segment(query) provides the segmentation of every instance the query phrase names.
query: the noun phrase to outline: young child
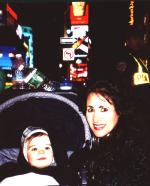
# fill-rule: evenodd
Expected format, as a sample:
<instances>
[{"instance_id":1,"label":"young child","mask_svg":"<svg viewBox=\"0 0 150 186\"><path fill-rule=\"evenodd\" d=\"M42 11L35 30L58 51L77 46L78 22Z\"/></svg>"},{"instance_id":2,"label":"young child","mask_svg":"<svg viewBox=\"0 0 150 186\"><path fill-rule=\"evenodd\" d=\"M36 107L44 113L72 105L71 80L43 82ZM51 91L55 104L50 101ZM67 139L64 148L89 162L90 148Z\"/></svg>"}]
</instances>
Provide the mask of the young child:
<instances>
[{"instance_id":1,"label":"young child","mask_svg":"<svg viewBox=\"0 0 150 186\"><path fill-rule=\"evenodd\" d=\"M22 150L21 150L18 158L18 162L16 165L14 164L10 166L5 166L4 165L5 169L0 169L0 174L3 175L3 180L0 185L16 185L14 186L21 185L34 185L38 186L38 185L42 186L51 185L59 185L60 175L61 173L58 171L56 162L54 156L53 148L49 137L47 131L43 130L42 128L29 126L25 129L21 138L21 144Z\"/></svg>"},{"instance_id":2,"label":"young child","mask_svg":"<svg viewBox=\"0 0 150 186\"><path fill-rule=\"evenodd\" d=\"M22 147L23 151L23 154L27 162L32 166L38 168L44 168L49 166L55 162L54 160L54 156L53 151L49 137L47 132L44 130L40 128L32 127L28 127L23 133L21 140Z\"/></svg>"}]
</instances>

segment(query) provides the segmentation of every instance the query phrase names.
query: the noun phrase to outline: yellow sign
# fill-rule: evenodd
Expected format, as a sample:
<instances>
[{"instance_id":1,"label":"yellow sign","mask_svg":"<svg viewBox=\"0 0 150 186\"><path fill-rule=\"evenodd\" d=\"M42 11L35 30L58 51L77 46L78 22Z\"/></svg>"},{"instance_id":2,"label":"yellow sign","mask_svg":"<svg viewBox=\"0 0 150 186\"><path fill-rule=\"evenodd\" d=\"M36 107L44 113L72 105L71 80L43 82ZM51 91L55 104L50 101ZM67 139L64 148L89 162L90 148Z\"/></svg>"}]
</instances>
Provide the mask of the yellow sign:
<instances>
[{"instance_id":1,"label":"yellow sign","mask_svg":"<svg viewBox=\"0 0 150 186\"><path fill-rule=\"evenodd\" d=\"M138 73L134 73L133 78L133 84L136 85L150 83L149 78L149 74L144 72L136 72Z\"/></svg>"},{"instance_id":2,"label":"yellow sign","mask_svg":"<svg viewBox=\"0 0 150 186\"><path fill-rule=\"evenodd\" d=\"M132 25L130 26L134 25L134 0L131 0L130 2L129 9L129 13L130 11L129 16L130 19L129 20L129 25Z\"/></svg>"},{"instance_id":3,"label":"yellow sign","mask_svg":"<svg viewBox=\"0 0 150 186\"><path fill-rule=\"evenodd\" d=\"M137 72L133 74L133 85L137 85L150 83L149 76L149 71L147 67L139 57L140 61L134 56L130 53L128 54L131 55L136 63L137 63L138 67L138 71ZM145 65L145 67L147 71L148 72L143 72L143 70L142 63L144 67Z\"/></svg>"}]
</instances>

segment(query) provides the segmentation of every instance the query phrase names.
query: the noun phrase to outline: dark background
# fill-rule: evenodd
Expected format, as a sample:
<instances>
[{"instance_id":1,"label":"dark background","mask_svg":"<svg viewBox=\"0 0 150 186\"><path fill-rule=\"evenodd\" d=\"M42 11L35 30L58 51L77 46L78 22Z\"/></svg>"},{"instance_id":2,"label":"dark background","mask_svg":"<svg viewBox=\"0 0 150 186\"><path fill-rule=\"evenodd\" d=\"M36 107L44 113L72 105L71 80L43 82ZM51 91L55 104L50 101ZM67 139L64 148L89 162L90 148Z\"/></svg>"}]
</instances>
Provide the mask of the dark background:
<instances>
[{"instance_id":1,"label":"dark background","mask_svg":"<svg viewBox=\"0 0 150 186\"><path fill-rule=\"evenodd\" d=\"M89 32L92 42L90 54L89 69L89 78L94 79L99 79L107 76L114 73L115 65L123 56L124 48L124 43L128 29L129 9L128 11L129 1L126 0L122 1L93 1L89 3L89 26L90 32ZM34 52L34 58L35 66L51 79L58 80L60 79L60 72L58 66L59 63L62 62L62 47L60 44L60 37L63 37L64 31L64 22L65 18L64 14L68 7L69 3L68 1L29 1L23 2L19 1L22 3L10 3L18 15L19 19L19 23L23 26L31 26L33 30ZM137 22L142 19L143 13L145 9L150 3L146 1L136 1L135 13Z\"/></svg>"},{"instance_id":2,"label":"dark background","mask_svg":"<svg viewBox=\"0 0 150 186\"><path fill-rule=\"evenodd\" d=\"M90 12L89 16L90 20L89 24L90 30L90 35L92 43L91 48L89 66L89 78L93 80L103 78L107 78L107 76L115 75L114 70L117 62L123 58L124 52L124 43L128 29L128 1L108 1L94 2L90 4ZM67 2L34 2L30 3L12 3L12 6L18 15L19 17L19 23L23 26L30 26L33 28L34 46L34 56L35 66L47 76L52 79L58 80L60 77L58 66L59 62L62 62L62 52L60 44L60 37L63 37L64 27L64 13L67 9ZM144 89L140 89L136 92L137 96L135 96L136 108L134 111L135 114L133 118L142 129L141 132L142 135L148 134L146 137L149 136L149 121L150 123L149 112L150 105L149 100L150 91L149 87L145 86ZM28 110L28 104L21 110L19 106L18 109L22 114L22 118L13 117L13 113L17 114L16 109L10 107L10 113L12 111L13 122L11 117L8 116L6 111L1 120L5 127L9 126L4 122L21 124L23 116L27 121L30 117L33 123L33 115L35 120L39 121L40 114L42 109L44 114L47 113L43 108L38 110L35 104L35 116L29 111L34 108L29 106L30 110ZM145 9L150 7L150 2L146 1L141 1L137 3L136 12L136 22L143 20L143 13ZM8 129L9 131L5 137L5 132L1 142L11 134L12 130ZM10 125L11 129L15 130L14 134L16 134L19 128L14 128L14 126ZM40 121L45 121L47 118L43 114ZM131 99L129 93L126 95ZM149 138L145 141L149 143ZM46 106L46 104L42 104L42 106ZM58 114L60 117L64 115ZM48 115L48 119L52 118ZM56 118L60 121L62 119ZM20 128L23 126L19 124ZM24 113L26 109L27 113ZM50 114L53 114L53 110ZM53 107L51 107L52 111Z\"/></svg>"},{"instance_id":3,"label":"dark background","mask_svg":"<svg viewBox=\"0 0 150 186\"><path fill-rule=\"evenodd\" d=\"M36 3L16 3L10 4L14 9L18 15L19 19L19 23L23 26L31 26L33 30L33 38L34 58L34 62L35 66L47 76L51 79L55 79L55 80L59 79L60 74L59 73L58 65L61 60L62 56L62 53L60 43L60 39L63 35L64 23L64 12L66 9L66 3L60 2L59 3L55 2L47 2L41 3L43 2L40 2Z\"/></svg>"}]
</instances>

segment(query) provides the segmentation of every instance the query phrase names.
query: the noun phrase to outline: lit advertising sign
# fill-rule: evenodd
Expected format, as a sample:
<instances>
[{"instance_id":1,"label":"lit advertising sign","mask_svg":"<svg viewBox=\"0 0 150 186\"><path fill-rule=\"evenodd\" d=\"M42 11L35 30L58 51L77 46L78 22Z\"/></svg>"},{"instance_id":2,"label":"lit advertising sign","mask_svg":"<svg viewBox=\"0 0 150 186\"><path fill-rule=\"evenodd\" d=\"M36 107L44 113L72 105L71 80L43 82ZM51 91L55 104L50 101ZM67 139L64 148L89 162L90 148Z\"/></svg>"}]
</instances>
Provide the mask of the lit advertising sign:
<instances>
[{"instance_id":1,"label":"lit advertising sign","mask_svg":"<svg viewBox=\"0 0 150 186\"><path fill-rule=\"evenodd\" d=\"M0 46L0 55L1 53L0 58L0 68L7 70L10 70L12 67L12 60L10 56L12 56L10 54L14 55L12 54L16 53L16 48L12 46L13 47L7 46Z\"/></svg>"},{"instance_id":2,"label":"lit advertising sign","mask_svg":"<svg viewBox=\"0 0 150 186\"><path fill-rule=\"evenodd\" d=\"M70 17L71 25L83 25L81 24L87 25L88 23L88 8L89 10L88 4L87 4L84 2L72 2L72 4L70 6ZM78 4L81 3L85 3L81 5Z\"/></svg>"},{"instance_id":3,"label":"lit advertising sign","mask_svg":"<svg viewBox=\"0 0 150 186\"><path fill-rule=\"evenodd\" d=\"M129 25L132 25L130 26L134 25L134 0L132 0L130 1L129 10Z\"/></svg>"},{"instance_id":4,"label":"lit advertising sign","mask_svg":"<svg viewBox=\"0 0 150 186\"><path fill-rule=\"evenodd\" d=\"M11 7L7 4L6 6L6 10L17 22L18 16L17 15Z\"/></svg>"},{"instance_id":5,"label":"lit advertising sign","mask_svg":"<svg viewBox=\"0 0 150 186\"><path fill-rule=\"evenodd\" d=\"M18 20L18 16L17 15L11 7L7 4L6 6L7 16L7 25L11 25L14 26L16 21Z\"/></svg>"},{"instance_id":6,"label":"lit advertising sign","mask_svg":"<svg viewBox=\"0 0 150 186\"><path fill-rule=\"evenodd\" d=\"M77 38L82 38L87 35L87 34L89 31L89 26L87 25L74 25L76 26L71 26L72 36L72 37Z\"/></svg>"},{"instance_id":7,"label":"lit advertising sign","mask_svg":"<svg viewBox=\"0 0 150 186\"><path fill-rule=\"evenodd\" d=\"M71 81L84 82L87 80L88 72L88 70L87 63L83 63L81 64L77 64L73 65L75 64L70 64L70 79Z\"/></svg>"}]
</instances>

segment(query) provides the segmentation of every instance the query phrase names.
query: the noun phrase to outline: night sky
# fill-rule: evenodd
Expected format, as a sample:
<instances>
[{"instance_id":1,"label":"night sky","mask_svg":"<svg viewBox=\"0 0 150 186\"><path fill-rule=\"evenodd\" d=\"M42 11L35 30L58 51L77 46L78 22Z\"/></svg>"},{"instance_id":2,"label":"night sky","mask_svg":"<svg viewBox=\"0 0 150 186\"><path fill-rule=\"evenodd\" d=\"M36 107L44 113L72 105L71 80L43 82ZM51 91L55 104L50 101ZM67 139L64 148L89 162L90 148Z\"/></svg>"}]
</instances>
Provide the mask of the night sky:
<instances>
[{"instance_id":1,"label":"night sky","mask_svg":"<svg viewBox=\"0 0 150 186\"><path fill-rule=\"evenodd\" d=\"M91 47L89 67L89 74L90 78L97 79L104 77L113 72L114 67L116 62L121 59L122 55L123 46L128 28L128 20L129 16L128 7L128 1L99 1L95 2L93 1L90 5L89 21L90 35L92 43ZM31 26L33 30L34 44L34 55L35 66L51 79L59 80L60 76L58 66L59 62L62 62L62 51L60 43L60 37L63 37L64 27L64 13L67 8L67 3L63 1L48 1L50 2L26 3L13 3L12 6L17 13L19 17L19 23L24 26ZM142 9L140 4L141 11Z\"/></svg>"}]
</instances>

